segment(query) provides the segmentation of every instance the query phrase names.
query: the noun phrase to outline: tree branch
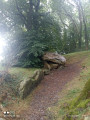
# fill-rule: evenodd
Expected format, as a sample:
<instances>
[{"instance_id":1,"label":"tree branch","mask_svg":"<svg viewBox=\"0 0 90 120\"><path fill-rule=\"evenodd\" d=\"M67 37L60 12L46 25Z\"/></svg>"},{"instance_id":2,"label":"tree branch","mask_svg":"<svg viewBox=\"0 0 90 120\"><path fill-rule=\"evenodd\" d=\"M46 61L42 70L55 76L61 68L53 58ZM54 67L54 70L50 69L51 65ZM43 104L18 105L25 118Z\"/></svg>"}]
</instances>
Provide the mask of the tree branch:
<instances>
[{"instance_id":1,"label":"tree branch","mask_svg":"<svg viewBox=\"0 0 90 120\"><path fill-rule=\"evenodd\" d=\"M65 22L64 23L60 14L59 15L60 19L63 25L67 27L69 27Z\"/></svg>"},{"instance_id":2,"label":"tree branch","mask_svg":"<svg viewBox=\"0 0 90 120\"><path fill-rule=\"evenodd\" d=\"M65 15L69 17L72 21L74 26L75 26L77 33L79 33L78 30L77 26L75 21L72 17L62 5L62 7L65 13Z\"/></svg>"}]
</instances>

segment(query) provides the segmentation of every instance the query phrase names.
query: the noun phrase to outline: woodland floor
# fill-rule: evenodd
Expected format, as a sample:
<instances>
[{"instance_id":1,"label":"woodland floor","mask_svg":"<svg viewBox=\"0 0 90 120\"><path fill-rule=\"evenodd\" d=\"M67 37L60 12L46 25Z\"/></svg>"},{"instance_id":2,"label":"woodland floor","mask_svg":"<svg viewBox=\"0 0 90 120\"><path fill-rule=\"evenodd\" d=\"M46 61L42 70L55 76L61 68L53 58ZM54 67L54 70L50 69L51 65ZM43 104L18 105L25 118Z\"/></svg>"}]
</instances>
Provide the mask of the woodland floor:
<instances>
[{"instance_id":1,"label":"woodland floor","mask_svg":"<svg viewBox=\"0 0 90 120\"><path fill-rule=\"evenodd\" d=\"M6 120L56 120L54 119L53 119L51 114L49 114L48 110L46 109L51 108L57 104L60 99L62 99L62 95L59 94L61 93L63 94L62 90L63 92L64 88L67 92L66 87L66 85L75 80L73 79L78 77L83 68L81 64L88 55L89 55L90 52L88 52L88 54L84 53L79 53L77 56L77 52L75 55L71 54L74 56L68 56L68 58L66 66L63 68L62 69L60 68L53 70L52 70L50 74L45 76L44 78L38 86L32 92L24 101L22 101L20 102L22 103L16 104L14 101L14 104L10 106L9 107L16 111L21 117L22 118L11 119L11 118ZM72 84L71 87L72 89ZM20 104L20 108L19 105L19 104ZM14 108L15 106L15 110Z\"/></svg>"},{"instance_id":2,"label":"woodland floor","mask_svg":"<svg viewBox=\"0 0 90 120\"><path fill-rule=\"evenodd\" d=\"M44 80L42 81L36 89L33 94L32 102L30 104L28 111L24 111L23 118L24 116L25 120L52 120L52 117L51 119L49 115L48 117L48 114L46 110L49 107L57 103L60 98L59 94L62 90L63 89L64 89L65 84L66 84L79 74L80 72L81 67L80 66L80 62L80 61L73 64L67 64L66 67L61 70L62 69L53 70L49 75L45 76Z\"/></svg>"}]
</instances>

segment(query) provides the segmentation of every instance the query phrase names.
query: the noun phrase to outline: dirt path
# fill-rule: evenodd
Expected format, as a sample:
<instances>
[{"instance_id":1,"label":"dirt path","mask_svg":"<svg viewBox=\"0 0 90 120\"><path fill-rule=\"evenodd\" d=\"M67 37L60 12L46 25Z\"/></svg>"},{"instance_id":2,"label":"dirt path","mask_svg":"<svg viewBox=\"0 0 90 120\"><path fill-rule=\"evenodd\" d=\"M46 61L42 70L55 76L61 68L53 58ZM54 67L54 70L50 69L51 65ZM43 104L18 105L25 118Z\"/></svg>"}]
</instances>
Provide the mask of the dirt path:
<instances>
[{"instance_id":1,"label":"dirt path","mask_svg":"<svg viewBox=\"0 0 90 120\"><path fill-rule=\"evenodd\" d=\"M80 73L80 62L70 65L66 65L68 66L61 70L60 69L54 70L50 73L50 75L45 76L44 80L39 84L38 89L37 87L33 96L32 103L31 101L30 106L27 112L26 111L24 115L25 119L26 120L48 120L44 117L48 115L47 114L46 109L56 103L57 103L59 95L58 95L64 87L66 83L68 83L70 81L76 76Z\"/></svg>"}]
</instances>

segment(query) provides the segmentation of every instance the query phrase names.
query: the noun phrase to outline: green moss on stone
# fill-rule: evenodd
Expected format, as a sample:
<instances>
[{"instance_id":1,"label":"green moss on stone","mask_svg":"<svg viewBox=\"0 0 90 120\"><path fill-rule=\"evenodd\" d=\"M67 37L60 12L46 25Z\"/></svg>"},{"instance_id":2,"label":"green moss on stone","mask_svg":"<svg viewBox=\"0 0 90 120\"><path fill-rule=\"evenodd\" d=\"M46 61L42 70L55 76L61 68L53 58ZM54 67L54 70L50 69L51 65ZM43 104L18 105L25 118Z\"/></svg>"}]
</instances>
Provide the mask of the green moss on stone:
<instances>
[{"instance_id":1,"label":"green moss on stone","mask_svg":"<svg viewBox=\"0 0 90 120\"><path fill-rule=\"evenodd\" d=\"M83 113L84 110L88 107L88 103L90 103L90 79L86 82L85 86L80 95L73 100L69 103L69 107L66 115L64 120L72 120L72 117L70 116L74 115L78 115L82 113Z\"/></svg>"}]
</instances>

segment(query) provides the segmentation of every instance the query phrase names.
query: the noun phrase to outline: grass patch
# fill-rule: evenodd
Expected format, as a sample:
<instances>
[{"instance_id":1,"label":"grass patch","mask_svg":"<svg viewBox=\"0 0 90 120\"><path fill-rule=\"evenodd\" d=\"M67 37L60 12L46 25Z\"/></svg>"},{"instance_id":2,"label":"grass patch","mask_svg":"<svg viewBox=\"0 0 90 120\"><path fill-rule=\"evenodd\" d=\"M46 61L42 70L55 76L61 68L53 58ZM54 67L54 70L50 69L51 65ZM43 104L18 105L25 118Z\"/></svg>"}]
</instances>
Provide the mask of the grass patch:
<instances>
[{"instance_id":1,"label":"grass patch","mask_svg":"<svg viewBox=\"0 0 90 120\"><path fill-rule=\"evenodd\" d=\"M65 97L70 98L74 96L75 97L77 93L80 93L80 89L76 89L78 88L71 90L69 90L67 96Z\"/></svg>"},{"instance_id":2,"label":"grass patch","mask_svg":"<svg viewBox=\"0 0 90 120\"><path fill-rule=\"evenodd\" d=\"M74 64L72 63L78 62L86 58L88 59L87 56L90 55L90 51L85 51L81 52L77 52L64 55L66 57L67 61L67 63Z\"/></svg>"},{"instance_id":3,"label":"grass patch","mask_svg":"<svg viewBox=\"0 0 90 120\"><path fill-rule=\"evenodd\" d=\"M34 68L21 68L17 67L13 67L9 69L9 73L12 75L16 75L19 81L20 80L24 80L24 79L29 77L33 75L34 71L38 69Z\"/></svg>"}]
</instances>

